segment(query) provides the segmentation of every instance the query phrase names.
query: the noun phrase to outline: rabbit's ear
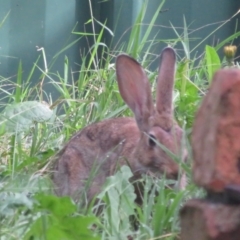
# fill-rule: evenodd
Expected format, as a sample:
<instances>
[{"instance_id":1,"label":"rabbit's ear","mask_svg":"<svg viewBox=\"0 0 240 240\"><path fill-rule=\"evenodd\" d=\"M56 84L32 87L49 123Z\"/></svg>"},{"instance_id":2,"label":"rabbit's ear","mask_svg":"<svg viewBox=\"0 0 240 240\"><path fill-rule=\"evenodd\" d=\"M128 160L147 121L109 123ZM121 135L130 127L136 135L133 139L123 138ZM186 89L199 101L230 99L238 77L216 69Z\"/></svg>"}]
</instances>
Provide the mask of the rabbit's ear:
<instances>
[{"instance_id":1,"label":"rabbit's ear","mask_svg":"<svg viewBox=\"0 0 240 240\"><path fill-rule=\"evenodd\" d=\"M173 87L174 83L175 71L176 55L174 50L170 47L166 47L161 53L159 70L156 95L156 99L157 109L158 113L163 114L172 114L172 99Z\"/></svg>"},{"instance_id":2,"label":"rabbit's ear","mask_svg":"<svg viewBox=\"0 0 240 240\"><path fill-rule=\"evenodd\" d=\"M134 113L136 120L140 130L144 131L148 131L148 118L152 115L153 111L153 104L152 100L150 87L148 79L143 69L139 63L135 60L127 55L122 54L117 57L116 64L116 70L117 80L119 88L120 93L123 99Z\"/></svg>"}]
</instances>

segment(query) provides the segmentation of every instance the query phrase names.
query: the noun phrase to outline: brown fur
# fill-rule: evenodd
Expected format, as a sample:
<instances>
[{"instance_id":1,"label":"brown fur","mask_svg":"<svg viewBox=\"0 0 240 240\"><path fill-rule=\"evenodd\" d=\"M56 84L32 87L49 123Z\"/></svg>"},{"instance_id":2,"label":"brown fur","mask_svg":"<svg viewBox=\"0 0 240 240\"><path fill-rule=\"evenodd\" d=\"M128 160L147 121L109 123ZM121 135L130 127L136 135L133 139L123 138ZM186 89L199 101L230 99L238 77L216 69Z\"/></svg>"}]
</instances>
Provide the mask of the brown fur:
<instances>
[{"instance_id":1,"label":"brown fur","mask_svg":"<svg viewBox=\"0 0 240 240\"><path fill-rule=\"evenodd\" d=\"M152 100L149 82L144 71L139 63L130 57L123 54L118 56L116 64L117 79L120 92L122 97L134 113L135 118L120 118L110 119L87 126L74 135L66 145L59 153L54 166L53 181L55 185L56 194L60 196L67 195L76 198L85 189L85 185L91 172L92 167L95 166L97 171L92 180L86 195L89 200L100 191L106 177L114 174L116 167L125 164L129 164L135 177L139 178L142 174L150 172L158 175L165 173L168 178L176 178L178 173L178 166L165 152L162 148L157 145L151 146L149 135L154 137L158 142L166 147L175 154L180 154L182 134L182 129L174 122L172 114L172 95L174 79L175 51L170 48L165 48L162 53L157 88L157 106L155 107Z\"/></svg>"}]
</instances>

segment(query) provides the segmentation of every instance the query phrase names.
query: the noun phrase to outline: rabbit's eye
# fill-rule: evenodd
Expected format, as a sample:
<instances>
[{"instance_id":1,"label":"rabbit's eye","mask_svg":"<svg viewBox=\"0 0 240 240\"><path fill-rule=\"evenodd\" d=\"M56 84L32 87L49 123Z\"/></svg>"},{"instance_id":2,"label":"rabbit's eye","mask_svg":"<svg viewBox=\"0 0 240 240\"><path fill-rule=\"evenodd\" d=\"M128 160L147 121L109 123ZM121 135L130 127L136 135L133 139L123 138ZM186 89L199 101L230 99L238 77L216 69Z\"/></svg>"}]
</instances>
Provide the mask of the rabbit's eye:
<instances>
[{"instance_id":1,"label":"rabbit's eye","mask_svg":"<svg viewBox=\"0 0 240 240\"><path fill-rule=\"evenodd\" d=\"M151 147L155 147L156 145L156 138L153 134L149 134L149 146Z\"/></svg>"}]
</instances>

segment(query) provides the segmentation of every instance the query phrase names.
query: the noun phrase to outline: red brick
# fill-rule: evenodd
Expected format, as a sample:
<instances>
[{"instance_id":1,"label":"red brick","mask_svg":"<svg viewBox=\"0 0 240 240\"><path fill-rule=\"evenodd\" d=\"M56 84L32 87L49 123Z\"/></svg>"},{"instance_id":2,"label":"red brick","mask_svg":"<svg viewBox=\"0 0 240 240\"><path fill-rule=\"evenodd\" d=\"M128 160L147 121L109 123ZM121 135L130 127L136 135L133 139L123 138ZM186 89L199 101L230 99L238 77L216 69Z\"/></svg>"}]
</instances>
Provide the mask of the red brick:
<instances>
[{"instance_id":1,"label":"red brick","mask_svg":"<svg viewBox=\"0 0 240 240\"><path fill-rule=\"evenodd\" d=\"M211 203L204 200L189 200L181 210L180 212L181 230L181 235L180 240L240 240L240 207L233 205L227 205L218 203Z\"/></svg>"},{"instance_id":2,"label":"red brick","mask_svg":"<svg viewBox=\"0 0 240 240\"><path fill-rule=\"evenodd\" d=\"M234 69L225 69L223 70L219 70L215 75L210 88L201 105L195 119L192 135L193 162L193 177L196 184L212 191L221 193L228 184L240 185L240 70Z\"/></svg>"}]
</instances>

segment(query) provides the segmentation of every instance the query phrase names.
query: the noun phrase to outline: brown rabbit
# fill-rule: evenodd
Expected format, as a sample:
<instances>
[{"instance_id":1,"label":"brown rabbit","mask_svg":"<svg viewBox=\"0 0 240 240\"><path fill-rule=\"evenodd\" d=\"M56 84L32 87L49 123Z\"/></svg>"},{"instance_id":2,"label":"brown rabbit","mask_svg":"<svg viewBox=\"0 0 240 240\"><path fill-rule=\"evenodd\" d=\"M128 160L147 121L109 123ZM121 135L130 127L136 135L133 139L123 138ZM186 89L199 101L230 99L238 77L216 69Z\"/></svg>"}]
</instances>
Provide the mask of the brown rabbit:
<instances>
[{"instance_id":1,"label":"brown rabbit","mask_svg":"<svg viewBox=\"0 0 240 240\"><path fill-rule=\"evenodd\" d=\"M156 97L156 108L152 99L150 87L148 79L142 67L137 61L125 54L121 54L117 57L116 64L116 71L118 86L123 99L134 113L135 118L124 117L104 120L104 121L92 124L84 128L75 134L60 152L54 166L53 180L55 187L56 194L60 196L69 195L75 199L84 191L93 166L97 167L97 172L92 180L87 193L88 200L91 200L95 194L99 193L106 178L115 173L116 166L127 164L131 167L134 177L138 178L145 173L164 174L169 178L177 178L178 174L178 166L160 146L155 142L158 142L163 145L173 153L180 155L181 149L182 129L177 125L173 119L172 98L175 70L176 55L172 48L166 47L162 52L157 82Z\"/></svg>"}]
</instances>

